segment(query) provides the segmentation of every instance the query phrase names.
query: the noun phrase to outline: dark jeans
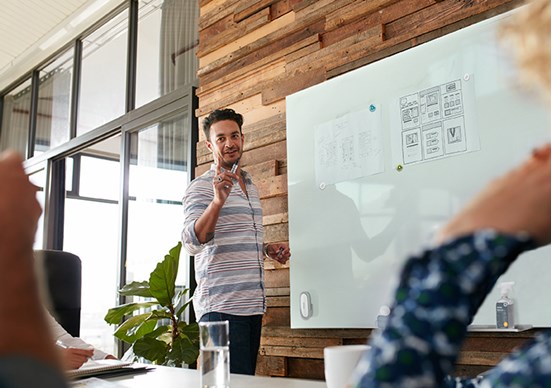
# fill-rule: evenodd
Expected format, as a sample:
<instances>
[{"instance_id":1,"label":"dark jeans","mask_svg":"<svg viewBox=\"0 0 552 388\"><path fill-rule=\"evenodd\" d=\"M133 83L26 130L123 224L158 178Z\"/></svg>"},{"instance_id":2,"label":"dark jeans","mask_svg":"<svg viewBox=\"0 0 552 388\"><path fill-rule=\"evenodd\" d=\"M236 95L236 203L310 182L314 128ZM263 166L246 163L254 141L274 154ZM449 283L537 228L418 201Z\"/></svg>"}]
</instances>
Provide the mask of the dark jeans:
<instances>
[{"instance_id":1,"label":"dark jeans","mask_svg":"<svg viewBox=\"0 0 552 388\"><path fill-rule=\"evenodd\" d=\"M262 321L262 315L242 316L233 315L215 312L205 314L201 317L200 322L219 321L229 320L230 348L230 372L239 374L254 375L256 366L257 357L260 345Z\"/></svg>"}]
</instances>

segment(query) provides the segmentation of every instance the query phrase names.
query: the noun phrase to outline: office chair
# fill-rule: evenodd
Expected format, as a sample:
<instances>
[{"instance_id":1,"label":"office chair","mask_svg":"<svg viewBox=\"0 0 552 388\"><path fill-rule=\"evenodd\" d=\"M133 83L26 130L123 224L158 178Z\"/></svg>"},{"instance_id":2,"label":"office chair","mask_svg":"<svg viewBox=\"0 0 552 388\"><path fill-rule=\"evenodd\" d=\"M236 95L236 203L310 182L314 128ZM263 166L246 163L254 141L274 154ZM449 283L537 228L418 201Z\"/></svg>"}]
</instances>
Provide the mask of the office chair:
<instances>
[{"instance_id":1,"label":"office chair","mask_svg":"<svg viewBox=\"0 0 552 388\"><path fill-rule=\"evenodd\" d=\"M79 257L74 254L68 252L56 250L35 250L35 259L43 261L43 266L45 281L45 286L50 295L50 304L49 308L51 313L65 330L74 337L79 337L80 333L81 297L81 261Z\"/></svg>"}]
</instances>

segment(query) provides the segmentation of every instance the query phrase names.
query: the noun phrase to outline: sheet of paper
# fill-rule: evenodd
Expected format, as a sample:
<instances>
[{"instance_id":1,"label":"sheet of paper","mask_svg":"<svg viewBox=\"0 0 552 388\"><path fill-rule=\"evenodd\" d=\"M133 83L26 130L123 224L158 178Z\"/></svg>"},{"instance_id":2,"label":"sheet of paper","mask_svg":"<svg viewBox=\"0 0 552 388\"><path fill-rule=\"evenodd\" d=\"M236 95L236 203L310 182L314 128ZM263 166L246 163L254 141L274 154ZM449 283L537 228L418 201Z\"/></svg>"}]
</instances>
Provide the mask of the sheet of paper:
<instances>
[{"instance_id":1,"label":"sheet of paper","mask_svg":"<svg viewBox=\"0 0 552 388\"><path fill-rule=\"evenodd\" d=\"M479 150L479 136L473 118L475 113L473 109L475 100L473 88L472 75L465 75L464 77L453 80L408 94L400 96L398 100L399 110L393 110L401 117L396 117L393 121L401 124L391 130L400 132L400 136L394 136L393 151L395 166L414 164L434 160L472 151Z\"/></svg>"},{"instance_id":2,"label":"sheet of paper","mask_svg":"<svg viewBox=\"0 0 552 388\"><path fill-rule=\"evenodd\" d=\"M322 189L327 185L380 173L384 171L381 110L380 105L372 104L369 108L349 113L330 121L318 125L315 130L315 172L317 185Z\"/></svg>"}]
</instances>

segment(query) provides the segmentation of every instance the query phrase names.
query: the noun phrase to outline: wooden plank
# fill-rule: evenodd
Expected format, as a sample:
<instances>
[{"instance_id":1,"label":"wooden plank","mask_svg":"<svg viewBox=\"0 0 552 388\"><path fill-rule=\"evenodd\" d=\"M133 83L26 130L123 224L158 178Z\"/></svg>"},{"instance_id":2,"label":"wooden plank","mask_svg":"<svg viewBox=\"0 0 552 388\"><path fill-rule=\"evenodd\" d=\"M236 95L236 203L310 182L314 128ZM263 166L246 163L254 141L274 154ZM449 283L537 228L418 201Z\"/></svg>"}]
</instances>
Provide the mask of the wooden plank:
<instances>
[{"instance_id":1,"label":"wooden plank","mask_svg":"<svg viewBox=\"0 0 552 388\"><path fill-rule=\"evenodd\" d=\"M397 36L391 39L385 41L373 48L374 53L366 55L348 63L332 69L328 69L327 76L330 79L378 60L405 50L419 44L421 44L486 19L493 16L506 12L522 4L521 0L514 0L506 4L499 6L480 14L456 22L413 38L408 36Z\"/></svg>"},{"instance_id":2,"label":"wooden plank","mask_svg":"<svg viewBox=\"0 0 552 388\"><path fill-rule=\"evenodd\" d=\"M293 11L296 12L300 11L317 2L319 0L299 0L295 2L292 7Z\"/></svg>"},{"instance_id":3,"label":"wooden plank","mask_svg":"<svg viewBox=\"0 0 552 388\"><path fill-rule=\"evenodd\" d=\"M369 15L396 3L400 0L356 0L350 4L332 12L327 15L325 30L330 31L359 19L364 19L366 15Z\"/></svg>"},{"instance_id":4,"label":"wooden plank","mask_svg":"<svg viewBox=\"0 0 552 388\"><path fill-rule=\"evenodd\" d=\"M266 289L266 295L267 297L276 296L288 296L290 295L290 291L289 287L283 287L279 288L276 288Z\"/></svg>"},{"instance_id":5,"label":"wooden plank","mask_svg":"<svg viewBox=\"0 0 552 388\"><path fill-rule=\"evenodd\" d=\"M257 186L260 198L269 198L267 197L286 195L287 193L287 175L280 175L269 178L264 179L257 181Z\"/></svg>"},{"instance_id":6,"label":"wooden plank","mask_svg":"<svg viewBox=\"0 0 552 388\"><path fill-rule=\"evenodd\" d=\"M206 4L200 4L200 8L199 29L200 31L205 29L213 24L229 15L233 15L235 7L240 0L213 0Z\"/></svg>"},{"instance_id":7,"label":"wooden plank","mask_svg":"<svg viewBox=\"0 0 552 388\"><path fill-rule=\"evenodd\" d=\"M317 1L312 1L307 3L303 3L304 6L297 5L294 9L297 15L297 18L300 19L310 20L314 17L315 18L325 17L336 10L341 8L346 5L352 2L354 0L319 0Z\"/></svg>"},{"instance_id":8,"label":"wooden plank","mask_svg":"<svg viewBox=\"0 0 552 388\"><path fill-rule=\"evenodd\" d=\"M265 355L274 356L297 357L304 358L308 358L323 359L323 349L319 348L292 347L279 346L260 346L260 354Z\"/></svg>"},{"instance_id":9,"label":"wooden plank","mask_svg":"<svg viewBox=\"0 0 552 388\"><path fill-rule=\"evenodd\" d=\"M273 243L289 241L289 235L288 224L277 224L273 225L266 225L264 229L265 231L265 243ZM280 264L274 261L274 265L280 267L280 266L285 267L289 266L289 261L285 264Z\"/></svg>"},{"instance_id":10,"label":"wooden plank","mask_svg":"<svg viewBox=\"0 0 552 388\"><path fill-rule=\"evenodd\" d=\"M318 32L313 32L309 29L294 32L280 39L272 41L268 44L264 44L265 38L259 39L256 43L263 46L252 50L252 46L247 46L233 53L233 57L224 57L219 60L201 68L198 72L201 82L202 87L206 87L210 84L209 88L225 83L231 79L238 78L241 74L246 73L259 68L284 57L284 56L316 42L320 39Z\"/></svg>"},{"instance_id":11,"label":"wooden plank","mask_svg":"<svg viewBox=\"0 0 552 388\"><path fill-rule=\"evenodd\" d=\"M290 316L288 307L272 307L267 309L267 312L263 316L263 327L278 326L290 326ZM280 354L270 354L273 355L282 355Z\"/></svg>"},{"instance_id":12,"label":"wooden plank","mask_svg":"<svg viewBox=\"0 0 552 388\"><path fill-rule=\"evenodd\" d=\"M287 361L286 357L277 357L271 356L259 355L257 359L256 371L256 375L267 376L283 377L287 376Z\"/></svg>"},{"instance_id":13,"label":"wooden plank","mask_svg":"<svg viewBox=\"0 0 552 388\"><path fill-rule=\"evenodd\" d=\"M258 0L254 1L250 0L241 0L236 8L234 12L234 21L239 22L245 19L258 12L263 11L269 11L269 7L278 0Z\"/></svg>"},{"instance_id":14,"label":"wooden plank","mask_svg":"<svg viewBox=\"0 0 552 388\"><path fill-rule=\"evenodd\" d=\"M265 271L265 288L274 288L285 287L289 286L289 271L288 267L283 269L273 270L269 270Z\"/></svg>"},{"instance_id":15,"label":"wooden plank","mask_svg":"<svg viewBox=\"0 0 552 388\"><path fill-rule=\"evenodd\" d=\"M225 46L228 42L232 42L241 37L256 30L260 27L270 23L270 9L265 9L238 23L234 23L233 15L229 15L225 18L204 29L199 32L200 38L200 43L197 50L198 55L203 56Z\"/></svg>"},{"instance_id":16,"label":"wooden plank","mask_svg":"<svg viewBox=\"0 0 552 388\"><path fill-rule=\"evenodd\" d=\"M284 58L275 58L274 60L263 64L258 63L255 67L248 71L244 68L241 74L235 74L231 77L228 77L228 81L224 84L221 79L209 84L205 84L197 90L196 95L202 100L202 104L205 109L212 110L219 108L219 107L232 105L236 100L245 98L262 92L263 88L272 83L275 78L285 73L285 62Z\"/></svg>"},{"instance_id":17,"label":"wooden plank","mask_svg":"<svg viewBox=\"0 0 552 388\"><path fill-rule=\"evenodd\" d=\"M472 350L470 351L465 351L461 352L457 361L458 364L469 365L483 365L492 366L496 365L505 354L497 352L488 352L476 351Z\"/></svg>"},{"instance_id":18,"label":"wooden plank","mask_svg":"<svg viewBox=\"0 0 552 388\"><path fill-rule=\"evenodd\" d=\"M286 196L266 198L260 200L263 208L263 215L268 216L276 214L287 213L288 207L287 194Z\"/></svg>"},{"instance_id":19,"label":"wooden plank","mask_svg":"<svg viewBox=\"0 0 552 388\"><path fill-rule=\"evenodd\" d=\"M294 337L317 338L358 338L367 339L370 335L372 331L371 329L292 329L288 326L279 326L275 325L271 327L263 327L262 332L262 336L281 337Z\"/></svg>"},{"instance_id":20,"label":"wooden plank","mask_svg":"<svg viewBox=\"0 0 552 388\"><path fill-rule=\"evenodd\" d=\"M349 37L366 30L371 27L384 24L420 10L434 4L434 0L404 0L399 2L393 1L393 4L373 13L366 15L358 20L354 19L350 22L330 31L328 29L322 36L322 42L325 47L339 42Z\"/></svg>"},{"instance_id":21,"label":"wooden plank","mask_svg":"<svg viewBox=\"0 0 552 388\"><path fill-rule=\"evenodd\" d=\"M288 221L288 216L287 212L285 213L281 213L272 215L264 216L263 217L263 225L270 225L282 223L287 223Z\"/></svg>"},{"instance_id":22,"label":"wooden plank","mask_svg":"<svg viewBox=\"0 0 552 388\"><path fill-rule=\"evenodd\" d=\"M269 87L265 88L262 93L262 98L263 104L269 104L282 99L291 94L322 82L326 80L326 72L325 68L319 67L314 68L310 68L305 72L297 72L291 77L287 74L280 78Z\"/></svg>"},{"instance_id":23,"label":"wooden plank","mask_svg":"<svg viewBox=\"0 0 552 388\"><path fill-rule=\"evenodd\" d=\"M412 46L412 42L408 41L397 44L389 45L386 40L374 53L363 56L344 64L335 67L327 70L327 78L330 79L353 70L374 62L378 60L397 53L406 50ZM382 47L387 46L389 47L382 48Z\"/></svg>"},{"instance_id":24,"label":"wooden plank","mask_svg":"<svg viewBox=\"0 0 552 388\"><path fill-rule=\"evenodd\" d=\"M200 69L215 61L225 57L237 51L241 48L246 46L253 45L262 38L277 33L281 36L288 35L289 27L291 25L295 26L295 13L289 13L277 19L273 20L260 28L238 37L233 41L229 41L225 42L225 45L209 53L206 52L199 56L199 61ZM246 23L245 21L241 23Z\"/></svg>"},{"instance_id":25,"label":"wooden plank","mask_svg":"<svg viewBox=\"0 0 552 388\"><path fill-rule=\"evenodd\" d=\"M308 338L286 337L262 337L261 342L261 346L275 346L292 347L315 348L323 348L329 346L334 346L343 345L343 340L336 338Z\"/></svg>"},{"instance_id":26,"label":"wooden plank","mask_svg":"<svg viewBox=\"0 0 552 388\"><path fill-rule=\"evenodd\" d=\"M286 71L292 74L299 71L304 71L301 69L308 69L313 63L325 65L326 69L332 68L357 58L358 56L357 52L365 53L372 52L373 48L382 41L382 27L378 25L361 32L360 34L349 37L338 43L324 47L319 51L290 63L286 64Z\"/></svg>"},{"instance_id":27,"label":"wooden plank","mask_svg":"<svg viewBox=\"0 0 552 388\"><path fill-rule=\"evenodd\" d=\"M266 146L253 149L244 153L242 158L244 165L255 164L263 162L269 160L276 160L285 159L286 155L286 141L281 141L276 143L270 144ZM284 194L280 192L279 195ZM287 188L284 190L287 192ZM285 182L281 182L282 184Z\"/></svg>"},{"instance_id":28,"label":"wooden plank","mask_svg":"<svg viewBox=\"0 0 552 388\"><path fill-rule=\"evenodd\" d=\"M266 298L267 307L285 307L289 308L290 306L290 297L288 296L271 296Z\"/></svg>"},{"instance_id":29,"label":"wooden plank","mask_svg":"<svg viewBox=\"0 0 552 388\"><path fill-rule=\"evenodd\" d=\"M244 122L251 124L261 121L271 116L283 113L285 112L285 102L279 101L268 106L266 105L262 105L262 96L260 92L259 94L246 98L226 107L231 108L240 113L244 116ZM199 104L200 104L199 108L195 110L196 117L201 118L212 111L208 110L205 110L200 101ZM200 138L201 140L201 133Z\"/></svg>"},{"instance_id":30,"label":"wooden plank","mask_svg":"<svg viewBox=\"0 0 552 388\"><path fill-rule=\"evenodd\" d=\"M512 0L475 0L470 2L468 7L465 2L440 2L430 7L425 8L419 11L389 23L385 24L385 39L389 39L397 36L413 37L461 20L507 3Z\"/></svg>"},{"instance_id":31,"label":"wooden plank","mask_svg":"<svg viewBox=\"0 0 552 388\"><path fill-rule=\"evenodd\" d=\"M269 160L269 161L258 164L246 166L243 167L247 167L247 172L253 176L255 181L258 180L276 176L277 174L278 164L276 160Z\"/></svg>"},{"instance_id":32,"label":"wooden plank","mask_svg":"<svg viewBox=\"0 0 552 388\"><path fill-rule=\"evenodd\" d=\"M285 63L288 63L315 52L321 49L322 45L321 41L317 41L313 43L298 50L284 56Z\"/></svg>"},{"instance_id":33,"label":"wooden plank","mask_svg":"<svg viewBox=\"0 0 552 388\"><path fill-rule=\"evenodd\" d=\"M271 14L271 19L273 20L286 14L292 11L292 7L291 2L294 0L281 0L272 4L270 8Z\"/></svg>"},{"instance_id":34,"label":"wooden plank","mask_svg":"<svg viewBox=\"0 0 552 388\"><path fill-rule=\"evenodd\" d=\"M476 349L482 351L497 352L501 352L505 353L510 352L515 348L521 346L529 339L520 337L521 338L515 338L507 337L498 339L493 337L478 337L474 338L468 337L462 346L462 350Z\"/></svg>"}]
</instances>

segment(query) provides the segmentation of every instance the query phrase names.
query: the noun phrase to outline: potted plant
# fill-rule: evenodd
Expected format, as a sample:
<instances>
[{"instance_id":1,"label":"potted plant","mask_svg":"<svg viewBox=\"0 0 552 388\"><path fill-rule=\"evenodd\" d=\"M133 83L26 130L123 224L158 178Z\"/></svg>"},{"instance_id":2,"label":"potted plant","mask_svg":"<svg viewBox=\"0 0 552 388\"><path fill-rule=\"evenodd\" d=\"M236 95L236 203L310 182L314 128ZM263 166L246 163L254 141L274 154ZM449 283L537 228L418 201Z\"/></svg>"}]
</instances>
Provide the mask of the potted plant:
<instances>
[{"instance_id":1,"label":"potted plant","mask_svg":"<svg viewBox=\"0 0 552 388\"><path fill-rule=\"evenodd\" d=\"M180 253L182 246L180 241L164 258L150 274L149 281L135 282L128 283L119 291L119 295L144 297L149 299L143 302L125 304L109 309L104 319L109 324L118 325L114 335L119 339L132 345L132 351L136 357L142 357L158 365L180 366L184 364L194 364L199 354L199 334L197 322L188 323L180 318L191 301L181 304L190 289L186 288L176 293L176 278L178 271ZM127 320L122 319L128 316Z\"/></svg>"}]
</instances>

